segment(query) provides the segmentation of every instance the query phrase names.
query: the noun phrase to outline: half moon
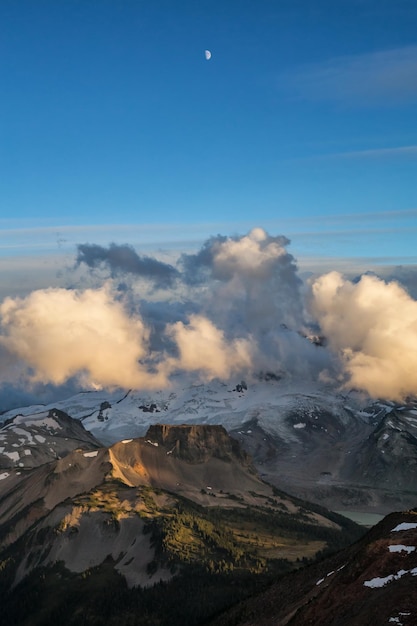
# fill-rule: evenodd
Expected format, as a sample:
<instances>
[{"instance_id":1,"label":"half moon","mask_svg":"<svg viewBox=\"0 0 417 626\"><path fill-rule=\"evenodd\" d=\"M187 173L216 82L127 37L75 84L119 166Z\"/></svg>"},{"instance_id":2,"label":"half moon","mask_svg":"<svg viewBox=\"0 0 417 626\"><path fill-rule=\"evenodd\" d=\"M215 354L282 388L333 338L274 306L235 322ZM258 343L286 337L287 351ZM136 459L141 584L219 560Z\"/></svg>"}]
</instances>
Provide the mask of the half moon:
<instances>
[{"instance_id":1,"label":"half moon","mask_svg":"<svg viewBox=\"0 0 417 626\"><path fill-rule=\"evenodd\" d=\"M212 56L211 52L209 51L211 50L205 50L205 52L204 52L206 60L210 60Z\"/></svg>"}]
</instances>

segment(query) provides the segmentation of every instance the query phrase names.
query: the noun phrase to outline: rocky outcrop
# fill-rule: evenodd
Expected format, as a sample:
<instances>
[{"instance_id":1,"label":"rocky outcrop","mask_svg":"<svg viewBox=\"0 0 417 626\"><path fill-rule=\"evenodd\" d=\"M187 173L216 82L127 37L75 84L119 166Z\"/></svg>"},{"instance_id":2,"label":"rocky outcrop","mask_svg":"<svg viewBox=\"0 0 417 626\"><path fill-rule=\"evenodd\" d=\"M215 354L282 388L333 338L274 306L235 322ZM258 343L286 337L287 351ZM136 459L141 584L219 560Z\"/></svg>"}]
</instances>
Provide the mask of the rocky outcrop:
<instances>
[{"instance_id":1,"label":"rocky outcrop","mask_svg":"<svg viewBox=\"0 0 417 626\"><path fill-rule=\"evenodd\" d=\"M149 440L163 446L175 457L193 463L203 463L214 457L226 461L237 460L246 465L250 465L250 457L245 453L236 440L229 436L226 430L221 425L178 425L156 424L150 426L144 440Z\"/></svg>"}]
</instances>

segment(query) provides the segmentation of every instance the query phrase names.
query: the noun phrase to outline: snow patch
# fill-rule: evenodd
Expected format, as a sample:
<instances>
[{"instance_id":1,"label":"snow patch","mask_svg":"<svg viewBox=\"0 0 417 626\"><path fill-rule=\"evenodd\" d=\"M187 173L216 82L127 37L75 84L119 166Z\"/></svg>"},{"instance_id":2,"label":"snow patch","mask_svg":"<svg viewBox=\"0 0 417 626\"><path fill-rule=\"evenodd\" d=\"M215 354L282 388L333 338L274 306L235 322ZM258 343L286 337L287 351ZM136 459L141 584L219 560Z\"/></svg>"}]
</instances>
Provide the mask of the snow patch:
<instances>
[{"instance_id":1,"label":"snow patch","mask_svg":"<svg viewBox=\"0 0 417 626\"><path fill-rule=\"evenodd\" d=\"M62 428L56 420L50 417L43 417L45 418L38 419L34 419L26 421L25 424L27 426L44 426L50 430L55 430L53 429L61 430Z\"/></svg>"},{"instance_id":2,"label":"snow patch","mask_svg":"<svg viewBox=\"0 0 417 626\"><path fill-rule=\"evenodd\" d=\"M98 454L98 450L94 451L88 452L83 453L83 456L86 457L96 457Z\"/></svg>"},{"instance_id":3,"label":"snow patch","mask_svg":"<svg viewBox=\"0 0 417 626\"><path fill-rule=\"evenodd\" d=\"M411 614L411 612L399 612L397 616L390 617L388 621L390 623L398 624L399 626L403 626L403 623L400 618L403 617L410 616Z\"/></svg>"},{"instance_id":4,"label":"snow patch","mask_svg":"<svg viewBox=\"0 0 417 626\"><path fill-rule=\"evenodd\" d=\"M417 528L417 523L412 523L405 522L398 524L396 527L391 530L391 532L396 532L400 531L409 530Z\"/></svg>"},{"instance_id":5,"label":"snow patch","mask_svg":"<svg viewBox=\"0 0 417 626\"><path fill-rule=\"evenodd\" d=\"M305 423L299 422L301 423L294 424L293 427L295 429L304 429L306 427L306 423Z\"/></svg>"},{"instance_id":6,"label":"snow patch","mask_svg":"<svg viewBox=\"0 0 417 626\"><path fill-rule=\"evenodd\" d=\"M133 441L133 439L125 439L120 442L124 444L125 444L129 443Z\"/></svg>"},{"instance_id":7,"label":"snow patch","mask_svg":"<svg viewBox=\"0 0 417 626\"><path fill-rule=\"evenodd\" d=\"M4 452L4 455L8 457L13 461L17 462L20 458L20 456L18 452Z\"/></svg>"},{"instance_id":8,"label":"snow patch","mask_svg":"<svg viewBox=\"0 0 417 626\"><path fill-rule=\"evenodd\" d=\"M392 574L385 577L376 577L368 581L364 581L363 585L372 588L378 588L383 587L387 584L395 580L398 580L407 574L411 574L413 576L417 576L417 567L410 570L406 570L400 569L396 574Z\"/></svg>"},{"instance_id":9,"label":"snow patch","mask_svg":"<svg viewBox=\"0 0 417 626\"><path fill-rule=\"evenodd\" d=\"M0 474L0 480L3 480L9 476L9 473L8 472L4 472Z\"/></svg>"},{"instance_id":10,"label":"snow patch","mask_svg":"<svg viewBox=\"0 0 417 626\"><path fill-rule=\"evenodd\" d=\"M410 553L416 550L416 546L407 546L399 544L397 545L390 545L388 550L392 553L401 552L405 552Z\"/></svg>"},{"instance_id":11,"label":"snow patch","mask_svg":"<svg viewBox=\"0 0 417 626\"><path fill-rule=\"evenodd\" d=\"M23 436L23 439L19 439L22 445L24 444L26 439L27 439L29 444L34 444L32 434L22 428L16 427L12 429L14 430L13 431L16 435L20 435Z\"/></svg>"},{"instance_id":12,"label":"snow patch","mask_svg":"<svg viewBox=\"0 0 417 626\"><path fill-rule=\"evenodd\" d=\"M145 441L155 447L158 447L159 446L158 442L152 442L152 441L148 439Z\"/></svg>"}]
</instances>

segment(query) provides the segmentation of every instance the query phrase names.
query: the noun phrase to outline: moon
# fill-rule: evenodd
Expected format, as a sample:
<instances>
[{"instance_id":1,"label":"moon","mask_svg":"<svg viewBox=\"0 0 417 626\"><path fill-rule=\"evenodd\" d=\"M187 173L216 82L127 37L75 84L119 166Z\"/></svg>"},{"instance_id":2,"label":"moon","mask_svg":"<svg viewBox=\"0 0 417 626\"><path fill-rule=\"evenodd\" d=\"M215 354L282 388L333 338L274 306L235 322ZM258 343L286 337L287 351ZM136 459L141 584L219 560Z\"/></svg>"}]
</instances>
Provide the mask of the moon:
<instances>
[{"instance_id":1,"label":"moon","mask_svg":"<svg viewBox=\"0 0 417 626\"><path fill-rule=\"evenodd\" d=\"M206 60L210 60L212 56L211 52L209 51L211 50L205 50L204 54L206 59Z\"/></svg>"}]
</instances>

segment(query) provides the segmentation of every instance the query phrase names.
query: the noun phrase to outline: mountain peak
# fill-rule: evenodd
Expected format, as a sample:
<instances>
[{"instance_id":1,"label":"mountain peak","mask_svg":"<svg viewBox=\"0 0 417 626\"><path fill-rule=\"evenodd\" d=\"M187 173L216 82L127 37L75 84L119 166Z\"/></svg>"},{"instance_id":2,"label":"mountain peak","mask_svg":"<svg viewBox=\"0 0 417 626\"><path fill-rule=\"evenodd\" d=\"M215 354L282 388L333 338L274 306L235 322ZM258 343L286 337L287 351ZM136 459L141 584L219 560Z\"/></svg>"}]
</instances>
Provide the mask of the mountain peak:
<instances>
[{"instance_id":1,"label":"mountain peak","mask_svg":"<svg viewBox=\"0 0 417 626\"><path fill-rule=\"evenodd\" d=\"M183 460L193 463L203 463L213 457L225 460L236 459L246 464L250 464L249 456L241 448L238 442L231 437L222 425L193 425L185 424L179 425L155 424L150 426L145 437L146 440L165 447L168 453Z\"/></svg>"}]
</instances>

